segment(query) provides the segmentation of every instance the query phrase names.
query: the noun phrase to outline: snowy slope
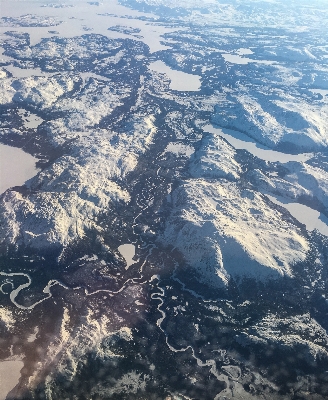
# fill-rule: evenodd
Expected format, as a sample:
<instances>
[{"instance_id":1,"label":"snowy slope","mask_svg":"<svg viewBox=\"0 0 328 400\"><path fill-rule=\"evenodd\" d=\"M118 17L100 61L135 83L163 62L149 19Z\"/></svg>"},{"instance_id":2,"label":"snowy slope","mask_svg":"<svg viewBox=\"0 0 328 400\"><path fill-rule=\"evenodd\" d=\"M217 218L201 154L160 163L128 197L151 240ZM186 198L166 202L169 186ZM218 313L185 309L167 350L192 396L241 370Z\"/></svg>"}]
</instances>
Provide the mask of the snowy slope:
<instances>
[{"instance_id":1,"label":"snowy slope","mask_svg":"<svg viewBox=\"0 0 328 400\"><path fill-rule=\"evenodd\" d=\"M201 179L189 181L173 192L173 212L167 223L162 242L176 246L182 252L188 265L194 269L201 281L211 285L219 285L228 281L230 276L235 277L251 277L261 279L276 278L282 275L293 275L293 264L298 261L303 260L309 247L307 240L302 234L299 227L289 218L271 207L259 193L249 190L240 190L235 184L224 181L210 182Z\"/></svg>"}]
</instances>

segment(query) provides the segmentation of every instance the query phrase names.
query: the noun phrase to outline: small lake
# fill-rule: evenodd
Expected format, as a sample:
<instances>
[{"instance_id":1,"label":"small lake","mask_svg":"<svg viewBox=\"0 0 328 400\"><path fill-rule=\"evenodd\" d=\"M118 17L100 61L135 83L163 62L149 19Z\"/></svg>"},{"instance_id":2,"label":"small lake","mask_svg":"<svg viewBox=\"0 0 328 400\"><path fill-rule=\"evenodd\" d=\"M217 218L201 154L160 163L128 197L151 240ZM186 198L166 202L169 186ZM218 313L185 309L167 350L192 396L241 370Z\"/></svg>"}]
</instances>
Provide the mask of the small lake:
<instances>
[{"instance_id":1,"label":"small lake","mask_svg":"<svg viewBox=\"0 0 328 400\"><path fill-rule=\"evenodd\" d=\"M5 69L12 74L14 78L26 78L30 77L34 75L39 76L49 76L54 75L54 73L50 73L44 72L39 68L28 68L28 69L12 66L14 65L8 65L4 66L4 70Z\"/></svg>"},{"instance_id":2,"label":"small lake","mask_svg":"<svg viewBox=\"0 0 328 400\"><path fill-rule=\"evenodd\" d=\"M319 94L323 96L323 97L328 96L328 90L326 89L309 89L312 93L317 94Z\"/></svg>"},{"instance_id":3,"label":"small lake","mask_svg":"<svg viewBox=\"0 0 328 400\"><path fill-rule=\"evenodd\" d=\"M8 394L18 383L21 374L20 372L24 365L24 363L20 360L10 360L6 361L1 361L0 364L0 400L5 400Z\"/></svg>"},{"instance_id":4,"label":"small lake","mask_svg":"<svg viewBox=\"0 0 328 400\"><path fill-rule=\"evenodd\" d=\"M278 162L285 163L291 161L305 162L313 156L313 153L292 154L284 153L272 150L258 143L253 139L252 139L245 134L241 132L223 128L217 128L209 124L202 128L206 132L214 133L219 135L225 139L236 149L243 149L249 151L253 155L257 157L266 161L273 162Z\"/></svg>"},{"instance_id":5,"label":"small lake","mask_svg":"<svg viewBox=\"0 0 328 400\"><path fill-rule=\"evenodd\" d=\"M246 54L253 54L248 52L247 53L239 51L239 54L223 53L222 54L223 57L225 61L234 64L238 64L243 65L250 63L255 63L259 64L270 65L274 64L274 62L266 60L258 60L240 56ZM244 49L239 49L242 50Z\"/></svg>"},{"instance_id":6,"label":"small lake","mask_svg":"<svg viewBox=\"0 0 328 400\"><path fill-rule=\"evenodd\" d=\"M201 87L201 80L200 82L201 77L198 75L188 74L181 71L174 70L172 69L162 61L159 60L154 62L149 65L149 69L159 73L164 73L171 79L170 87L172 90L183 91L199 91Z\"/></svg>"},{"instance_id":7,"label":"small lake","mask_svg":"<svg viewBox=\"0 0 328 400\"><path fill-rule=\"evenodd\" d=\"M0 144L0 195L6 190L14 186L21 186L28 180L37 174L38 170L35 165L38 160L29 154L25 152L21 149L2 144Z\"/></svg>"},{"instance_id":8,"label":"small lake","mask_svg":"<svg viewBox=\"0 0 328 400\"><path fill-rule=\"evenodd\" d=\"M121 253L126 262L126 269L128 269L131 265L135 263L136 261L132 260L135 255L135 246L132 244L123 244L118 247L119 252Z\"/></svg>"},{"instance_id":9,"label":"small lake","mask_svg":"<svg viewBox=\"0 0 328 400\"><path fill-rule=\"evenodd\" d=\"M24 109L18 109L18 113L23 120L24 126L25 128L29 128L36 129L44 120L36 115Z\"/></svg>"},{"instance_id":10,"label":"small lake","mask_svg":"<svg viewBox=\"0 0 328 400\"><path fill-rule=\"evenodd\" d=\"M272 202L285 208L289 211L291 215L303 224L306 225L306 229L310 231L316 229L324 235L328 236L328 218L320 212L302 204L294 202L290 202L286 199L282 197L274 196L266 194L266 195Z\"/></svg>"}]
</instances>

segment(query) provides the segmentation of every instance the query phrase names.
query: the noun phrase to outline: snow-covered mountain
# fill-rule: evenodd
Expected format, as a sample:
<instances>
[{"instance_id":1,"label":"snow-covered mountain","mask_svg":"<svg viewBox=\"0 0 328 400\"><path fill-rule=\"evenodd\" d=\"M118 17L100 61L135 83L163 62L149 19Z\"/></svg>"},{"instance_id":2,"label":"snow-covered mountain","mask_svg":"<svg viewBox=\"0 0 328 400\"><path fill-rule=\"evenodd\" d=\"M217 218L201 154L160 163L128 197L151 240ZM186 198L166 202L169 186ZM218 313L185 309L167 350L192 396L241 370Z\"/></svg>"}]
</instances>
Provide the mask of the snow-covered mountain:
<instances>
[{"instance_id":1,"label":"snow-covered mountain","mask_svg":"<svg viewBox=\"0 0 328 400\"><path fill-rule=\"evenodd\" d=\"M0 194L0 398L12 399L218 399L327 399L328 230L328 125L327 34L328 8L325 1L208 0L204 1L120 0L53 3L29 1L2 0L0 26L0 156L10 165L20 165L19 154L26 152L38 159L34 176L21 186L15 181L14 168L5 170L13 186ZM6 146L16 147L18 159L10 159ZM4 381L4 372L11 366L13 379Z\"/></svg>"}]
</instances>

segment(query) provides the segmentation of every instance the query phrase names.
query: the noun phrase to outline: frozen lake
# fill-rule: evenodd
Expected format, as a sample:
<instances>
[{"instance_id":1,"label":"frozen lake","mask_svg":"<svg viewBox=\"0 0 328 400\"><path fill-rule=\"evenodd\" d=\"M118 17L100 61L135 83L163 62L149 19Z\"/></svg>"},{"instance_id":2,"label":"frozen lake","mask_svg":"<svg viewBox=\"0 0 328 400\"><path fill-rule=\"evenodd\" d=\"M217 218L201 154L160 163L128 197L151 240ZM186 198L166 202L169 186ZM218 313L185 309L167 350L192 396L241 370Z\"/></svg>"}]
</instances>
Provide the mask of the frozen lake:
<instances>
[{"instance_id":1,"label":"frozen lake","mask_svg":"<svg viewBox=\"0 0 328 400\"><path fill-rule=\"evenodd\" d=\"M172 90L183 91L199 91L201 86L200 76L198 75L188 74L181 71L174 70L172 69L162 61L158 60L150 64L149 67L152 70L159 73L164 73L171 79L170 87Z\"/></svg>"},{"instance_id":2,"label":"frozen lake","mask_svg":"<svg viewBox=\"0 0 328 400\"><path fill-rule=\"evenodd\" d=\"M100 2L98 7L87 2L82 2L78 0L68 2L72 7L61 8L60 4L50 3L46 7L47 3L43 1L27 0L23 1L19 0L1 0L1 16L11 17L15 17L27 14L35 14L47 17L48 16L57 17L61 24L56 26L44 27L14 27L15 31L22 32L28 32L30 36L31 45L35 45L43 38L49 38L54 36L63 37L73 37L93 33L102 35L113 38L128 38L139 41L142 41L149 46L151 52L168 49L169 47L161 43L163 40L162 35L182 28L167 28L156 22L156 18L153 14L139 12L119 4L117 0L112 0L104 2ZM119 25L140 29L139 38L129 34L108 30L108 28ZM141 17L154 18L154 22L138 19ZM2 27L0 33L8 31L8 27ZM56 34L52 33L56 30Z\"/></svg>"},{"instance_id":3,"label":"frozen lake","mask_svg":"<svg viewBox=\"0 0 328 400\"><path fill-rule=\"evenodd\" d=\"M24 184L27 180L31 178L37 174L38 170L35 166L37 159L29 154L25 153L22 149L9 146L8 145L0 144L0 193L2 193L9 188L15 186L20 186Z\"/></svg>"},{"instance_id":4,"label":"frozen lake","mask_svg":"<svg viewBox=\"0 0 328 400\"><path fill-rule=\"evenodd\" d=\"M127 269L133 264L136 262L132 259L135 255L135 246L132 244L123 244L118 247L119 252L121 253L125 260L127 265L126 268Z\"/></svg>"},{"instance_id":5,"label":"frozen lake","mask_svg":"<svg viewBox=\"0 0 328 400\"><path fill-rule=\"evenodd\" d=\"M4 68L13 75L14 78L27 78L33 76L31 75L42 76L50 76L55 74L53 73L42 72L40 68L33 68L25 69L13 66L14 65L6 65Z\"/></svg>"},{"instance_id":6,"label":"frozen lake","mask_svg":"<svg viewBox=\"0 0 328 400\"><path fill-rule=\"evenodd\" d=\"M225 61L234 64L238 64L243 65L250 63L255 63L269 65L273 64L273 62L272 61L262 60L258 60L245 57L241 55L248 54L253 54L253 52L246 52L244 51L248 49L239 49L238 54L225 53L221 53Z\"/></svg>"},{"instance_id":7,"label":"frozen lake","mask_svg":"<svg viewBox=\"0 0 328 400\"><path fill-rule=\"evenodd\" d=\"M312 153L292 154L284 153L272 150L258 143L254 140L249 137L245 134L241 132L223 128L217 128L209 124L203 127L203 131L217 134L224 138L236 149L243 149L249 151L253 155L257 157L266 161L273 162L280 162L285 163L291 161L305 162L313 156Z\"/></svg>"},{"instance_id":8,"label":"frozen lake","mask_svg":"<svg viewBox=\"0 0 328 400\"><path fill-rule=\"evenodd\" d=\"M282 197L274 196L266 194L266 195L272 202L281 206L285 208L289 211L291 215L303 224L306 225L307 230L311 231L317 229L321 233L328 236L328 218L322 214L320 212L302 204L294 202L290 202Z\"/></svg>"},{"instance_id":9,"label":"frozen lake","mask_svg":"<svg viewBox=\"0 0 328 400\"><path fill-rule=\"evenodd\" d=\"M244 55L250 55L255 53L250 49L248 48L239 48L236 52L237 54L241 56Z\"/></svg>"},{"instance_id":10,"label":"frozen lake","mask_svg":"<svg viewBox=\"0 0 328 400\"><path fill-rule=\"evenodd\" d=\"M24 109L18 109L18 113L23 120L24 126L25 128L29 128L36 129L44 120L36 115Z\"/></svg>"},{"instance_id":11,"label":"frozen lake","mask_svg":"<svg viewBox=\"0 0 328 400\"><path fill-rule=\"evenodd\" d=\"M323 96L323 97L328 96L328 90L326 89L309 89L312 93L317 94L319 94Z\"/></svg>"},{"instance_id":12,"label":"frozen lake","mask_svg":"<svg viewBox=\"0 0 328 400\"><path fill-rule=\"evenodd\" d=\"M0 400L5 400L8 394L18 383L21 374L20 372L24 365L23 361L17 360L13 360L9 361L1 361L0 364Z\"/></svg>"}]
</instances>

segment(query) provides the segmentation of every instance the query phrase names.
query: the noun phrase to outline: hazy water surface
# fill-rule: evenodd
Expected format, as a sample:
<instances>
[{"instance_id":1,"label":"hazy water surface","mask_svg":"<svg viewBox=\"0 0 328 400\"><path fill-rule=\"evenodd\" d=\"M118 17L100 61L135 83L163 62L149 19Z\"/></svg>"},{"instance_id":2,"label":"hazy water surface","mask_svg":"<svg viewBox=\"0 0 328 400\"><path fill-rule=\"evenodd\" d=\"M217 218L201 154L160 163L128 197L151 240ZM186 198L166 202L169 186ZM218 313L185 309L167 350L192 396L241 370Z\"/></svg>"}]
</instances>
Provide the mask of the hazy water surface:
<instances>
[{"instance_id":1,"label":"hazy water surface","mask_svg":"<svg viewBox=\"0 0 328 400\"><path fill-rule=\"evenodd\" d=\"M5 400L8 394L18 383L19 379L21 375L20 370L23 368L24 364L21 360L12 360L10 361L4 361L0 362L0 400Z\"/></svg>"}]
</instances>

